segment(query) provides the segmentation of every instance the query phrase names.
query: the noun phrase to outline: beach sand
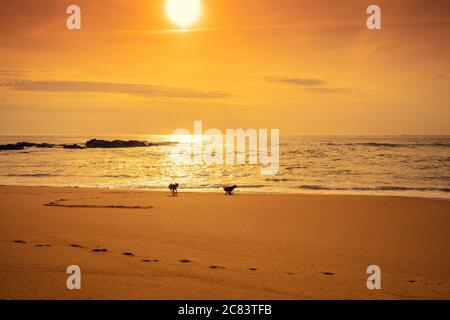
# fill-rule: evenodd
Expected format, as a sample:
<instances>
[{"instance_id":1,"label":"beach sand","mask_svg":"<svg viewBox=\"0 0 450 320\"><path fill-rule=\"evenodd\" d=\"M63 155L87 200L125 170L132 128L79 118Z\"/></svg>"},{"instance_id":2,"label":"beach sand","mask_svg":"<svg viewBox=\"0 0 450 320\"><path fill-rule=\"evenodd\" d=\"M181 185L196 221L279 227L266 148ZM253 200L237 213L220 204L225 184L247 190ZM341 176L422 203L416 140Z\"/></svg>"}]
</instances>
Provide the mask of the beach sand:
<instances>
[{"instance_id":1,"label":"beach sand","mask_svg":"<svg viewBox=\"0 0 450 320\"><path fill-rule=\"evenodd\" d=\"M0 299L334 299L450 299L450 202L443 200L376 196L245 194L226 196L220 193L188 193L181 191L177 197L170 196L169 192L129 191L69 188L21 187L0 187ZM67 290L68 265L78 265L81 269L81 290ZM381 290L367 290L368 265L378 265L381 269Z\"/></svg>"}]
</instances>

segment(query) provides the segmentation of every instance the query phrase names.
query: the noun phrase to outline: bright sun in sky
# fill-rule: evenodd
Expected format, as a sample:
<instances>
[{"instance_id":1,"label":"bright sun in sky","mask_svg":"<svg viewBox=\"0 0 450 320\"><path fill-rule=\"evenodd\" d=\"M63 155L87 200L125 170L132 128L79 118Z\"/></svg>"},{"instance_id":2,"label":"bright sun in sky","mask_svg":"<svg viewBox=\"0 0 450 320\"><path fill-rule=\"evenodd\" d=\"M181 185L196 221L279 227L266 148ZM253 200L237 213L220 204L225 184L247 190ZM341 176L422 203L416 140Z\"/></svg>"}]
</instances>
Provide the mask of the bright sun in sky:
<instances>
[{"instance_id":1,"label":"bright sun in sky","mask_svg":"<svg viewBox=\"0 0 450 320\"><path fill-rule=\"evenodd\" d=\"M181 28L185 28L189 27L198 20L201 14L202 9L201 0L167 0L165 8L168 16L170 20Z\"/></svg>"}]
</instances>

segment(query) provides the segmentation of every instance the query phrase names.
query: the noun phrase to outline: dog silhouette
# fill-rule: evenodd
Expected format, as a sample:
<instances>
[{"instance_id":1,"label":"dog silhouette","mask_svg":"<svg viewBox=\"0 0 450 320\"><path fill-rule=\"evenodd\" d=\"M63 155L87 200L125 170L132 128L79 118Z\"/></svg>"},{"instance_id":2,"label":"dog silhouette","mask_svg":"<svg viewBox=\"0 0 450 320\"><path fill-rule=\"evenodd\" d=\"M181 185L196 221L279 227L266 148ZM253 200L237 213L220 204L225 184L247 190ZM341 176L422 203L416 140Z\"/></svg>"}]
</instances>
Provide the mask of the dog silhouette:
<instances>
[{"instance_id":1,"label":"dog silhouette","mask_svg":"<svg viewBox=\"0 0 450 320\"><path fill-rule=\"evenodd\" d=\"M231 186L224 186L223 188L227 195L232 195L233 190L238 187L235 185Z\"/></svg>"},{"instance_id":2,"label":"dog silhouette","mask_svg":"<svg viewBox=\"0 0 450 320\"><path fill-rule=\"evenodd\" d=\"M178 191L177 190L179 186L179 184L177 183L173 184L170 184L168 187L171 192L173 196L177 195Z\"/></svg>"}]
</instances>

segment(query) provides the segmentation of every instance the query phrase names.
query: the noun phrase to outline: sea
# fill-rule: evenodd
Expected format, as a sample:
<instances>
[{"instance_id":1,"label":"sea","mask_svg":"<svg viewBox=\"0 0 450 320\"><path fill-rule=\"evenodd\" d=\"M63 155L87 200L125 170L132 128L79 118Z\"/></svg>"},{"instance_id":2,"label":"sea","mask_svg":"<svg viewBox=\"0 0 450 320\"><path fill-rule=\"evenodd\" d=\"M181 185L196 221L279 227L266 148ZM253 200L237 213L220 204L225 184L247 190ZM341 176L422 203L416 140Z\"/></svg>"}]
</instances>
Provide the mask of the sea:
<instances>
[{"instance_id":1,"label":"sea","mask_svg":"<svg viewBox=\"0 0 450 320\"><path fill-rule=\"evenodd\" d=\"M388 195L450 199L450 136L281 136L279 143L279 171L273 175L261 175L261 164L225 164L181 163L174 161L171 155L178 142L186 144L186 139L170 135L76 135L18 136L0 136L0 144L23 142L61 144L83 144L92 138L108 140L137 140L155 143L149 147L97 149L29 148L11 151L0 151L0 185L21 186L83 187L117 189L166 190L169 183L180 184L180 191L221 192L224 185L238 185L237 192L279 193L348 194Z\"/></svg>"}]
</instances>

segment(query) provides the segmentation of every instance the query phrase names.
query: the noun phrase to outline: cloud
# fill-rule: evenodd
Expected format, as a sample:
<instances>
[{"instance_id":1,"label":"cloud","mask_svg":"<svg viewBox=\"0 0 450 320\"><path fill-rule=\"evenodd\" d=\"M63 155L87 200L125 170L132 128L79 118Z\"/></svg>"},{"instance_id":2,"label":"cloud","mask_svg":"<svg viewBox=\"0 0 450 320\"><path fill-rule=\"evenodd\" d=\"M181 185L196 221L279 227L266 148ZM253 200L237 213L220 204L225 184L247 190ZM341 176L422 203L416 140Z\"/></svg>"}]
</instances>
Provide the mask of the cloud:
<instances>
[{"instance_id":1,"label":"cloud","mask_svg":"<svg viewBox=\"0 0 450 320\"><path fill-rule=\"evenodd\" d=\"M348 87L331 87L326 86L322 87L317 87L307 88L308 91L317 93L326 94L358 94L362 93L358 90L354 88Z\"/></svg>"},{"instance_id":2,"label":"cloud","mask_svg":"<svg viewBox=\"0 0 450 320\"><path fill-rule=\"evenodd\" d=\"M355 88L349 87L336 87L328 84L325 80L314 78L305 78L283 77L266 77L266 80L273 82L283 83L300 87L304 90L315 93L326 94L361 94L361 91Z\"/></svg>"},{"instance_id":3,"label":"cloud","mask_svg":"<svg viewBox=\"0 0 450 320\"><path fill-rule=\"evenodd\" d=\"M284 83L301 86L315 86L324 85L326 82L324 80L311 78L293 78L285 77L287 78L273 77L267 77L266 79L272 82L277 82Z\"/></svg>"},{"instance_id":4,"label":"cloud","mask_svg":"<svg viewBox=\"0 0 450 320\"><path fill-rule=\"evenodd\" d=\"M0 77L17 77L23 75L26 71L27 70L21 69L0 69Z\"/></svg>"},{"instance_id":5,"label":"cloud","mask_svg":"<svg viewBox=\"0 0 450 320\"><path fill-rule=\"evenodd\" d=\"M13 78L22 77L26 74L39 73L51 73L51 71L50 70L40 69L0 69L0 77Z\"/></svg>"},{"instance_id":6,"label":"cloud","mask_svg":"<svg viewBox=\"0 0 450 320\"><path fill-rule=\"evenodd\" d=\"M87 81L53 80L37 80L15 79L0 80L0 87L4 87L19 91L38 92L85 92L106 93L129 94L150 97L179 98L193 98L204 99L227 98L232 96L222 91L203 91L192 89L150 85L146 84L122 83L107 82Z\"/></svg>"}]
</instances>

